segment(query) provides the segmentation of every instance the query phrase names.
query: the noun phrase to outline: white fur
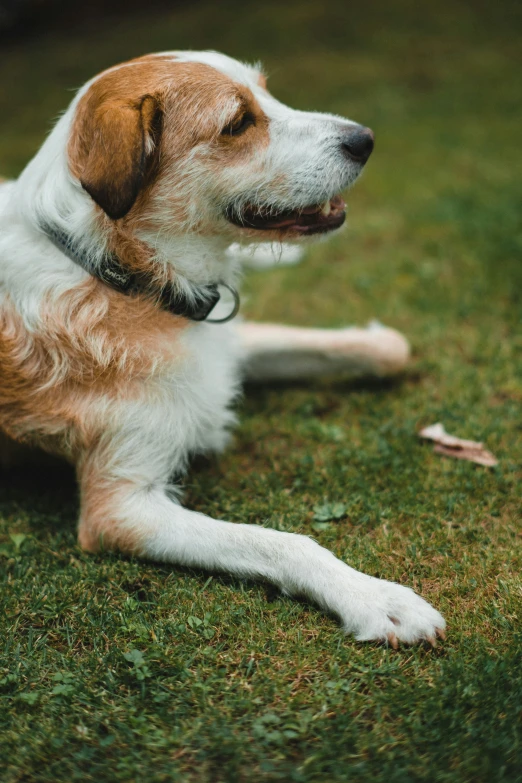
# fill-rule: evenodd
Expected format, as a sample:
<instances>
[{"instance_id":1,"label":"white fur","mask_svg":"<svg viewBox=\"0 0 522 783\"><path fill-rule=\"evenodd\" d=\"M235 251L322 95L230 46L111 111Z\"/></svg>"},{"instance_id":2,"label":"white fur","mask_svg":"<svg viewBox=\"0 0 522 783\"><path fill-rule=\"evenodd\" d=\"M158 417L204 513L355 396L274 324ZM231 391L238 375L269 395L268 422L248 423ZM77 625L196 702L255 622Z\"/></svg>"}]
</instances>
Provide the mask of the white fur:
<instances>
[{"instance_id":1,"label":"white fur","mask_svg":"<svg viewBox=\"0 0 522 783\"><path fill-rule=\"evenodd\" d=\"M433 638L446 624L439 613L408 588L360 574L309 538L255 526L221 522L180 507L169 477L185 468L191 453L223 449L234 418L230 406L238 390L241 358L252 378L296 378L333 370L382 374L398 371L408 359L407 342L393 330L289 330L282 327L235 324L231 325L193 324L182 333L178 358L152 371L140 394L126 400L100 396L93 403L93 414L104 421L103 433L96 447L96 459L103 472L100 493L106 491L114 518L121 529L142 540L141 555L157 560L227 571L241 576L268 579L290 595L302 595L339 617L344 628L360 639L416 641ZM295 111L279 103L258 85L258 71L217 53L174 53L173 59L206 63L251 88L270 121L270 144L254 159L210 175L203 145L196 144L177 177L183 184L188 209L186 221L174 224L167 213L170 181L159 186L155 203L162 230L139 234L163 263L172 265L185 288L218 279L234 283L238 272L237 257L225 252L232 241L241 241L241 231L223 219L223 203L268 202L279 208L294 208L322 202L352 183L362 167L343 161L339 147L340 131L355 124L335 116ZM90 85L84 86L17 182L0 185L0 310L7 297L15 305L29 334L38 332L43 301L51 302L86 279L86 273L55 248L37 227L42 220L64 230L97 262L105 250L105 238L95 226L96 206L67 168L66 145L78 101ZM211 237L192 231L191 212L197 211L216 229ZM80 468L94 456L85 452L79 459ZM225 105L219 123L225 121L233 107Z\"/></svg>"},{"instance_id":2,"label":"white fur","mask_svg":"<svg viewBox=\"0 0 522 783\"><path fill-rule=\"evenodd\" d=\"M247 247L242 246L240 243L234 243L227 249L227 254L239 259L243 266L248 268L259 269L271 268L275 266L287 266L300 263L303 259L305 251L303 247L298 246L286 243L261 243Z\"/></svg>"}]
</instances>

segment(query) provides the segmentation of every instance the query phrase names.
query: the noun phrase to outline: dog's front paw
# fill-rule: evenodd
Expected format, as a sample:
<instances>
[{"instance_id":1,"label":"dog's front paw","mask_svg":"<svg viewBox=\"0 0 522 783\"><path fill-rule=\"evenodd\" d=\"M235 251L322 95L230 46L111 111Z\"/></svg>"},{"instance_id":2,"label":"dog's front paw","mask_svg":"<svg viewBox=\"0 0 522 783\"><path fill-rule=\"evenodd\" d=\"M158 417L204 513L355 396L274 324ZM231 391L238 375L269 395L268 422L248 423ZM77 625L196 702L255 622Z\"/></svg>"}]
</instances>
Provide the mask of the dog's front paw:
<instances>
[{"instance_id":1,"label":"dog's front paw","mask_svg":"<svg viewBox=\"0 0 522 783\"><path fill-rule=\"evenodd\" d=\"M372 578L367 591L357 596L348 612L342 614L343 625L347 632L353 633L356 639L362 641L375 640L388 642L395 650L400 642L411 644L423 641L435 646L437 636L444 640L446 623L441 614L411 589L395 583Z\"/></svg>"}]
</instances>

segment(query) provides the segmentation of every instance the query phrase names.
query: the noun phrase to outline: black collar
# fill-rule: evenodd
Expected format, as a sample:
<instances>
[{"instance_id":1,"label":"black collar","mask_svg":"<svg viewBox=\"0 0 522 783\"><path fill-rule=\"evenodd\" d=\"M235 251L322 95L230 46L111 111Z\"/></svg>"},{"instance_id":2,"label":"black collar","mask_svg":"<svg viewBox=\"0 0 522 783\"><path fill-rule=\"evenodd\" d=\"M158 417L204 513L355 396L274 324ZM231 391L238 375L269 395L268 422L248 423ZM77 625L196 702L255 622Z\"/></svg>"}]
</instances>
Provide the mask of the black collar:
<instances>
[{"instance_id":1,"label":"black collar","mask_svg":"<svg viewBox=\"0 0 522 783\"><path fill-rule=\"evenodd\" d=\"M145 295L156 300L161 308L173 314L194 321L206 321L210 323L223 323L234 318L239 309L240 303L238 292L226 283L212 284L199 287L190 299L169 283L160 287L152 282L145 274L135 273L123 266L115 253L106 253L99 264L93 266L86 253L74 245L72 238L63 232L47 224L40 226L42 230L58 249L62 251L69 259L80 266L91 275L99 279L112 289L127 295ZM218 319L208 318L221 297L219 286L225 287L232 293L234 300L232 311L225 317Z\"/></svg>"}]
</instances>

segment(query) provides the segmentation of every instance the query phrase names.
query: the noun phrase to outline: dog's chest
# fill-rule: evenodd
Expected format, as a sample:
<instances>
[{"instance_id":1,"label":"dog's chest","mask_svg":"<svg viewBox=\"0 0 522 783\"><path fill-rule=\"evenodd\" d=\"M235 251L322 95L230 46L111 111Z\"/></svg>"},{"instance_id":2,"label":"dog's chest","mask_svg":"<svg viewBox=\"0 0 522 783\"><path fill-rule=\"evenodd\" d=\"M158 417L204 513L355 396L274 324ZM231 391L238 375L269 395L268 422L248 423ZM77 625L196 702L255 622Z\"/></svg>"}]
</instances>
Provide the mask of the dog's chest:
<instances>
[{"instance_id":1,"label":"dog's chest","mask_svg":"<svg viewBox=\"0 0 522 783\"><path fill-rule=\"evenodd\" d=\"M241 356L241 349L233 325L214 325L201 323L190 326L180 338L179 354L166 369L161 380L162 392L160 396L161 402L157 410L159 418L157 423L164 434L169 432L175 462L195 452L220 450L226 445L229 427L236 421L230 406L238 392L240 380L239 364Z\"/></svg>"}]
</instances>

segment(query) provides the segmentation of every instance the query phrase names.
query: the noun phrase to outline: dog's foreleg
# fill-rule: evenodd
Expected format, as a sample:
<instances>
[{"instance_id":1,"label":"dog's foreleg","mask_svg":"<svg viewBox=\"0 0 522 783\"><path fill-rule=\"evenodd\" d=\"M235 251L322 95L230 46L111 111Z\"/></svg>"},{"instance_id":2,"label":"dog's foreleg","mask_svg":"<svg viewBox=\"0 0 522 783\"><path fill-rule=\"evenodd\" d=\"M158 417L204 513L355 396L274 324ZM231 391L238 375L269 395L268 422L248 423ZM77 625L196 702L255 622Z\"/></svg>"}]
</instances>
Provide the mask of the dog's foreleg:
<instances>
[{"instance_id":1,"label":"dog's foreleg","mask_svg":"<svg viewBox=\"0 0 522 783\"><path fill-rule=\"evenodd\" d=\"M375 323L366 328L322 329L302 328L271 324L245 322L238 325L244 352L244 370L247 380L254 381L277 380L296 380L333 374L348 374L352 376L375 376L382 377L395 374L404 368L409 358L409 345L403 335L394 330Z\"/></svg>"},{"instance_id":2,"label":"dog's foreleg","mask_svg":"<svg viewBox=\"0 0 522 783\"><path fill-rule=\"evenodd\" d=\"M338 616L345 630L360 640L387 640L395 647L399 639L409 644L424 639L433 642L437 634L442 635L445 624L441 615L425 601L408 588L362 574L351 568L308 537L251 525L218 521L202 514L185 509L169 498L166 492L158 487L134 485L120 482L108 483L102 481L83 488L82 516L79 534L81 544L90 551L103 547L117 549L154 560L234 574L241 577L266 580L278 586L285 594L305 597L323 609Z\"/></svg>"}]
</instances>

